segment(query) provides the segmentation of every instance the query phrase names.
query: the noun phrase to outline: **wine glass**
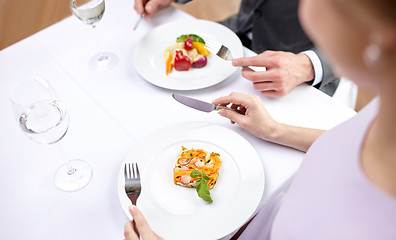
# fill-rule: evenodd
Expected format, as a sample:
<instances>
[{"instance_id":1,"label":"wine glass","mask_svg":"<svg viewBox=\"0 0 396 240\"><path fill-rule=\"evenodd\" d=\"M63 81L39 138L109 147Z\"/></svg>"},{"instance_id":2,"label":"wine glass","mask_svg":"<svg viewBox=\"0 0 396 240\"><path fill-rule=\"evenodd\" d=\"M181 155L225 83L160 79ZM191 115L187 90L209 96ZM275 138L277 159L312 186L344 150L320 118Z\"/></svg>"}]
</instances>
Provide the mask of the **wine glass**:
<instances>
[{"instance_id":1,"label":"wine glass","mask_svg":"<svg viewBox=\"0 0 396 240\"><path fill-rule=\"evenodd\" d=\"M105 0L71 0L70 4L72 12L76 17L84 23L92 26L92 30L95 34L95 30L96 24L102 17L104 13L105 9ZM118 60L117 56L113 53L109 52L99 52L92 57L89 62L91 67L96 70L101 71L110 69L116 65ZM98 42L96 35L94 37L97 42Z\"/></svg>"},{"instance_id":2,"label":"wine glass","mask_svg":"<svg viewBox=\"0 0 396 240\"><path fill-rule=\"evenodd\" d=\"M54 144L61 140L65 135L68 130L69 124L69 116L64 103L59 100L49 83L44 79L36 77L24 80L16 84L12 89L10 95L10 99L14 113L21 128L25 134L32 140L39 143L48 144ZM55 175L55 185L61 190L69 192L80 190L88 184L92 177L92 169L86 161L79 159L73 159L66 162L59 167Z\"/></svg>"}]
</instances>

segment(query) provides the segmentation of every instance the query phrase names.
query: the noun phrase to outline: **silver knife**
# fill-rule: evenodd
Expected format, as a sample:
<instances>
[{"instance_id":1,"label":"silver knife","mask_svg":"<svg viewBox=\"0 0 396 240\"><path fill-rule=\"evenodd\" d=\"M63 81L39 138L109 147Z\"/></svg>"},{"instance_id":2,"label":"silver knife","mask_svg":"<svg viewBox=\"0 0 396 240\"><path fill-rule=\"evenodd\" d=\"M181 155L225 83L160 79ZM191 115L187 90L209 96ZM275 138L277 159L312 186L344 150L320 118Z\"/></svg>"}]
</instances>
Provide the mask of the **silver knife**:
<instances>
[{"instance_id":1,"label":"silver knife","mask_svg":"<svg viewBox=\"0 0 396 240\"><path fill-rule=\"evenodd\" d=\"M135 24L134 29L133 27L133 31L135 31L144 17L145 17L146 13L144 11L140 16L140 17ZM143 2L143 8L144 8L149 0L148 0L146 1L145 2L144 4Z\"/></svg>"},{"instance_id":2,"label":"silver knife","mask_svg":"<svg viewBox=\"0 0 396 240\"><path fill-rule=\"evenodd\" d=\"M213 110L218 110L223 108L232 109L227 107L226 107L209 103L199 100L185 96L178 94L173 93L172 96L174 99L183 104L187 106L201 111L208 112L215 111Z\"/></svg>"},{"instance_id":3,"label":"silver knife","mask_svg":"<svg viewBox=\"0 0 396 240\"><path fill-rule=\"evenodd\" d=\"M133 31L135 31L139 25L141 21L145 16L145 13L144 13L140 15L140 17L135 24L134 29L133 27Z\"/></svg>"}]
</instances>

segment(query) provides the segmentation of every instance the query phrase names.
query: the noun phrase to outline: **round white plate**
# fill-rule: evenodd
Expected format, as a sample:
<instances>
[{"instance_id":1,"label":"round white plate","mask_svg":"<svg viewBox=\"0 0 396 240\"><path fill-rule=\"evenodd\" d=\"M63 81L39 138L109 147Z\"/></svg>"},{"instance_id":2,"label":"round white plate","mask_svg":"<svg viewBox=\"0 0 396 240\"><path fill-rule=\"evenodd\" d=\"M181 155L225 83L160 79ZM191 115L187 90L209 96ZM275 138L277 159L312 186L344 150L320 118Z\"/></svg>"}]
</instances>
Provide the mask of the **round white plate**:
<instances>
[{"instance_id":1,"label":"round white plate","mask_svg":"<svg viewBox=\"0 0 396 240\"><path fill-rule=\"evenodd\" d=\"M262 197L264 189L264 170L260 158L249 142L238 134L224 127L208 123L191 122L182 124L172 125L157 132L143 141L130 152L125 159L120 169L118 181L118 193L121 205L127 216L131 218L127 208L132 204L125 194L123 173L124 163L137 162L140 170L142 185L142 192L136 204L144 215L155 232L166 239L218 239L228 235L243 225L255 211ZM196 188L187 188L173 184L173 168L181 146L188 148L201 148L207 151L219 153L222 160L217 183L210 193L214 203L209 204L197 196Z\"/></svg>"},{"instance_id":2,"label":"round white plate","mask_svg":"<svg viewBox=\"0 0 396 240\"><path fill-rule=\"evenodd\" d=\"M235 58L243 56L243 46L236 34L226 27L218 23L204 20L190 20L188 21L179 21L167 23L159 26L155 28L144 36L137 45L134 52L134 62L136 69L140 76L149 82L157 86L169 89L178 90L192 90L205 88L216 84L226 79L238 69L232 66L231 61L226 61L218 57L212 52L208 57L208 62L206 66L200 69L192 68L188 71L177 71L174 69L167 77L165 63L163 59L163 51L170 45L176 43L176 39L181 35L188 34L196 34L202 37L206 41L211 40L226 46L231 50L232 54Z\"/></svg>"}]
</instances>

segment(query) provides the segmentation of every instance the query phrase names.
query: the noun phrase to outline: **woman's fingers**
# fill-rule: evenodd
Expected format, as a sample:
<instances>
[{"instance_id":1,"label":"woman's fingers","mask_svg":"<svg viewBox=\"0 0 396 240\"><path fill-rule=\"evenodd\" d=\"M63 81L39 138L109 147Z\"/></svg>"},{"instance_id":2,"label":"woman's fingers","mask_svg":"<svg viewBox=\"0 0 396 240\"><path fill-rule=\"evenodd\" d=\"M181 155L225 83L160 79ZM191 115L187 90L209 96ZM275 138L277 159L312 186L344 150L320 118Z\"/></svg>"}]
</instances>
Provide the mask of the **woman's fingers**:
<instances>
[{"instance_id":1,"label":"woman's fingers","mask_svg":"<svg viewBox=\"0 0 396 240\"><path fill-rule=\"evenodd\" d=\"M239 93L231 93L231 94L227 96L221 97L211 102L214 104L219 105L223 105L223 106L227 105L231 103L243 106L243 107L247 107L249 104L249 95L247 95Z\"/></svg>"},{"instance_id":2,"label":"woman's fingers","mask_svg":"<svg viewBox=\"0 0 396 240\"><path fill-rule=\"evenodd\" d=\"M133 221L130 221L126 222L124 229L124 232L125 240L139 240L139 238L134 229L133 225Z\"/></svg>"},{"instance_id":3,"label":"woman's fingers","mask_svg":"<svg viewBox=\"0 0 396 240\"><path fill-rule=\"evenodd\" d=\"M235 111L227 109L220 109L218 113L222 116L228 118L231 122L232 124L237 123L239 125L241 125L241 123L243 120L244 115L240 114Z\"/></svg>"},{"instance_id":4,"label":"woman's fingers","mask_svg":"<svg viewBox=\"0 0 396 240\"><path fill-rule=\"evenodd\" d=\"M136 206L132 205L131 207L130 205L129 211L131 214L136 225L137 230L141 236L142 239L147 240L157 239L161 239L157 234L153 232L149 226L149 225L145 218L138 208ZM134 236L137 234L133 235L132 233L130 234ZM128 230L130 231L129 227Z\"/></svg>"}]
</instances>

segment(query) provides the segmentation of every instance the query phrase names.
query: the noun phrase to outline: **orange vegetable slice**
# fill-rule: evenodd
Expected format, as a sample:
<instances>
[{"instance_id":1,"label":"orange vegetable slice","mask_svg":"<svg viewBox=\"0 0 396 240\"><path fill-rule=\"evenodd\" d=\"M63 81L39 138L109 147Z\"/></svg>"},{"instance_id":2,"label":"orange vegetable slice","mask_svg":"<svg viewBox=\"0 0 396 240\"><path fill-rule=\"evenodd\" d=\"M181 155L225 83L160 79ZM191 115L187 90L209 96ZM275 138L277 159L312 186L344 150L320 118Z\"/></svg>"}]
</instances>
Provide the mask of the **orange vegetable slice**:
<instances>
[{"instance_id":1,"label":"orange vegetable slice","mask_svg":"<svg viewBox=\"0 0 396 240\"><path fill-rule=\"evenodd\" d=\"M166 75L167 75L171 72L173 65L172 67L172 63L173 55L171 54L170 53L166 62Z\"/></svg>"}]
</instances>

